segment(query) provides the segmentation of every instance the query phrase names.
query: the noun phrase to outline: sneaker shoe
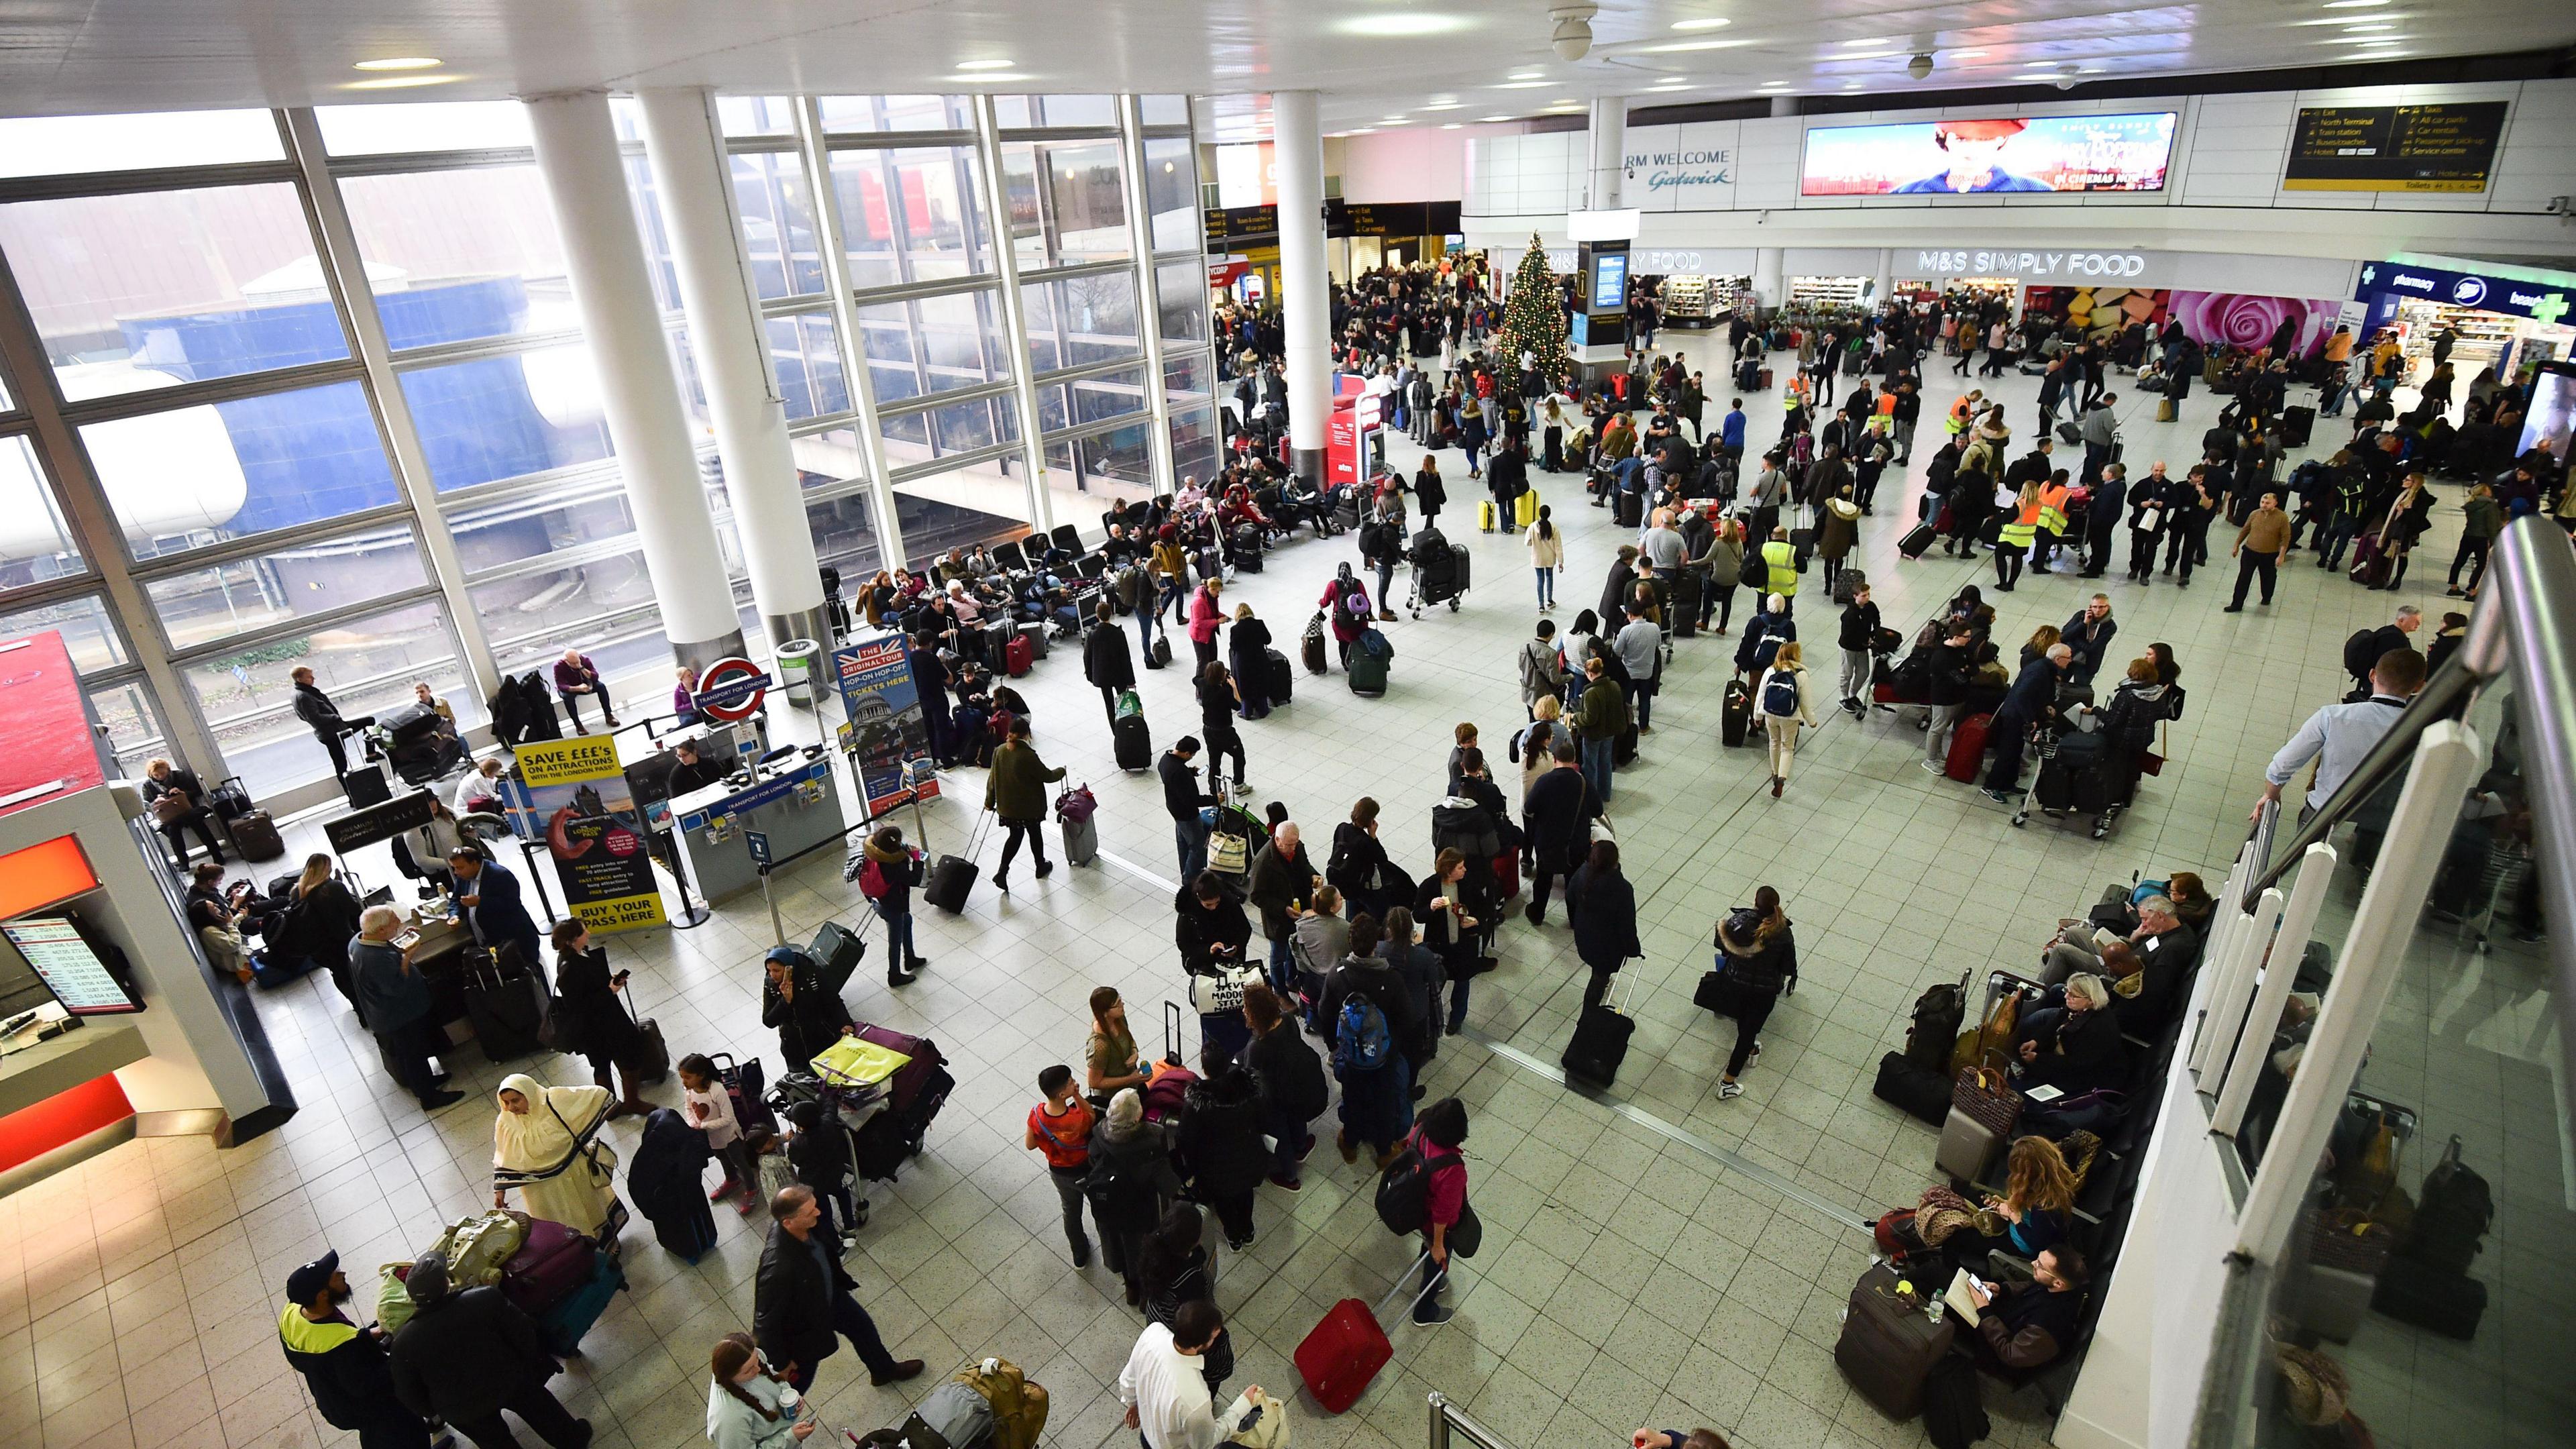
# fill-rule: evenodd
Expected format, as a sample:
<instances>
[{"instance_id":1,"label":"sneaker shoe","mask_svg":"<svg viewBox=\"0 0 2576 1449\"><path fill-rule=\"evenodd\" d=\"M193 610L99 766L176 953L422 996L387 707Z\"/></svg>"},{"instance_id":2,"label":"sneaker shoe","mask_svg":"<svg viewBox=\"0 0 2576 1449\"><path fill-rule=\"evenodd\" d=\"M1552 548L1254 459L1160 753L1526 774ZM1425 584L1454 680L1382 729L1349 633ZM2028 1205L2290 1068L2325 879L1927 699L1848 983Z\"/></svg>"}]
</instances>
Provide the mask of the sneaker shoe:
<instances>
[{"instance_id":1,"label":"sneaker shoe","mask_svg":"<svg viewBox=\"0 0 2576 1449\"><path fill-rule=\"evenodd\" d=\"M1456 1309L1446 1304L1435 1302L1425 1302L1413 1310L1410 1321L1419 1326L1437 1326L1446 1324L1454 1318Z\"/></svg>"},{"instance_id":2,"label":"sneaker shoe","mask_svg":"<svg viewBox=\"0 0 2576 1449\"><path fill-rule=\"evenodd\" d=\"M709 1202L720 1202L740 1190L740 1184L728 1176L713 1190L709 1193Z\"/></svg>"},{"instance_id":3,"label":"sneaker shoe","mask_svg":"<svg viewBox=\"0 0 2576 1449\"><path fill-rule=\"evenodd\" d=\"M1722 1101L1739 1097L1743 1094L1743 1089L1739 1082L1721 1082L1717 1094Z\"/></svg>"},{"instance_id":4,"label":"sneaker shoe","mask_svg":"<svg viewBox=\"0 0 2576 1449\"><path fill-rule=\"evenodd\" d=\"M925 1366L923 1361L917 1358L900 1361L892 1365L890 1372L880 1374L872 1372L870 1376L872 1386L882 1386L915 1378L923 1372Z\"/></svg>"},{"instance_id":5,"label":"sneaker shoe","mask_svg":"<svg viewBox=\"0 0 2576 1449\"><path fill-rule=\"evenodd\" d=\"M1927 759L1919 762L1921 768L1927 772L1938 776L1946 774L1946 768L1943 764L1939 764Z\"/></svg>"},{"instance_id":6,"label":"sneaker shoe","mask_svg":"<svg viewBox=\"0 0 2576 1449\"><path fill-rule=\"evenodd\" d=\"M1762 1043L1757 1039L1748 1052L1748 1068L1753 1061L1758 1060L1762 1050Z\"/></svg>"},{"instance_id":7,"label":"sneaker shoe","mask_svg":"<svg viewBox=\"0 0 2576 1449\"><path fill-rule=\"evenodd\" d=\"M897 971L890 971L887 976L887 983L890 988L898 988L912 984L916 977L916 973Z\"/></svg>"},{"instance_id":8,"label":"sneaker shoe","mask_svg":"<svg viewBox=\"0 0 2576 1449\"><path fill-rule=\"evenodd\" d=\"M1296 1179L1274 1174L1267 1178L1270 1184L1285 1191L1293 1192L1302 1191L1302 1183Z\"/></svg>"},{"instance_id":9,"label":"sneaker shoe","mask_svg":"<svg viewBox=\"0 0 2576 1449\"><path fill-rule=\"evenodd\" d=\"M1987 788L1979 792L1997 803L2010 804L2020 798L2017 792Z\"/></svg>"}]
</instances>

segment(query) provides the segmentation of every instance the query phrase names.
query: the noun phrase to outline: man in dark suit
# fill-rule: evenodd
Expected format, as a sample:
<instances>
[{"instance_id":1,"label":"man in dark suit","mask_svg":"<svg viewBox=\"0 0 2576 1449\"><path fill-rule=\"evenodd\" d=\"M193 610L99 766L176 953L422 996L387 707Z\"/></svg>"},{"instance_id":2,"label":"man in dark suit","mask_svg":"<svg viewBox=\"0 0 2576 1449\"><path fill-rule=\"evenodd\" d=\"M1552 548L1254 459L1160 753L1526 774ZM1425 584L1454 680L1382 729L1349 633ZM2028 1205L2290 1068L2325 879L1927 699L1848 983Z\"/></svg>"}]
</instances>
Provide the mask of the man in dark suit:
<instances>
[{"instance_id":1,"label":"man in dark suit","mask_svg":"<svg viewBox=\"0 0 2576 1449\"><path fill-rule=\"evenodd\" d=\"M822 1219L816 1197L810 1187L795 1184L778 1192L772 1202L773 1223L759 1262L755 1279L754 1336L763 1355L801 1393L811 1386L820 1361L837 1351L839 1337L847 1336L869 1369L872 1385L883 1386L919 1376L924 1366L921 1359L895 1360L884 1344L871 1318L852 1296L854 1284L842 1264L837 1240L813 1230Z\"/></svg>"},{"instance_id":2,"label":"man in dark suit","mask_svg":"<svg viewBox=\"0 0 2576 1449\"><path fill-rule=\"evenodd\" d=\"M511 873L470 847L460 847L449 854L456 898L478 944L496 953L505 945L515 946L524 962L551 994L551 984L544 966L540 934L521 899L519 883Z\"/></svg>"}]
</instances>

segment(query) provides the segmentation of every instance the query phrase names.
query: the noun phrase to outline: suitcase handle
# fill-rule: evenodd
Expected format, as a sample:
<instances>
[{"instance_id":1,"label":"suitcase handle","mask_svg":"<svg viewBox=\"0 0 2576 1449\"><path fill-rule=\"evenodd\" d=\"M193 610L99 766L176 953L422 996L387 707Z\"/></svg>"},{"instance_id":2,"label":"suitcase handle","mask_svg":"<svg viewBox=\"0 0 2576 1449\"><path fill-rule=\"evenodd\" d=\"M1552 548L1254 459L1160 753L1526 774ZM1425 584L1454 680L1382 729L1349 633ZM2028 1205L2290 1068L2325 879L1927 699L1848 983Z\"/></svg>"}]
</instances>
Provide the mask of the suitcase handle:
<instances>
[{"instance_id":1,"label":"suitcase handle","mask_svg":"<svg viewBox=\"0 0 2576 1449\"><path fill-rule=\"evenodd\" d=\"M1180 1037L1182 1014L1179 1004L1167 999L1163 1003L1166 1044L1164 1060L1176 1065L1184 1064L1180 1046Z\"/></svg>"},{"instance_id":2,"label":"suitcase handle","mask_svg":"<svg viewBox=\"0 0 2576 1449\"><path fill-rule=\"evenodd\" d=\"M1426 1269L1431 1261L1431 1253L1426 1249L1398 1279L1388 1293L1373 1305L1372 1314L1382 1317L1387 1304L1403 1291L1404 1285L1418 1273ZM1442 1277L1447 1276L1445 1269L1442 1273L1431 1275L1408 1307L1408 1317L1413 1307L1418 1307L1437 1287Z\"/></svg>"}]
</instances>

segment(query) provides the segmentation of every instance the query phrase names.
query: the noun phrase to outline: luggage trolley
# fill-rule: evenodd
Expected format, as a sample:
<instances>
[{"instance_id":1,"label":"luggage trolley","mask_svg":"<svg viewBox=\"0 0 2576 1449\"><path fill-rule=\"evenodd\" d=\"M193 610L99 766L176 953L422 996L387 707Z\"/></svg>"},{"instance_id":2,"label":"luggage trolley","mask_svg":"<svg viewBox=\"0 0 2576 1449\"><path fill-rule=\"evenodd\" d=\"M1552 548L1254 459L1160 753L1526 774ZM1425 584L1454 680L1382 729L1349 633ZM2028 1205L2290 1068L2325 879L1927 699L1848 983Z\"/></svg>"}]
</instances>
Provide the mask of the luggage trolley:
<instances>
[{"instance_id":1,"label":"luggage trolley","mask_svg":"<svg viewBox=\"0 0 2576 1449\"><path fill-rule=\"evenodd\" d=\"M1415 537L1405 556L1411 566L1410 585L1406 606L1414 619L1420 619L1425 607L1445 602L1453 613L1458 611L1470 580L1470 560L1465 551L1449 543L1437 528L1427 527Z\"/></svg>"}]
</instances>

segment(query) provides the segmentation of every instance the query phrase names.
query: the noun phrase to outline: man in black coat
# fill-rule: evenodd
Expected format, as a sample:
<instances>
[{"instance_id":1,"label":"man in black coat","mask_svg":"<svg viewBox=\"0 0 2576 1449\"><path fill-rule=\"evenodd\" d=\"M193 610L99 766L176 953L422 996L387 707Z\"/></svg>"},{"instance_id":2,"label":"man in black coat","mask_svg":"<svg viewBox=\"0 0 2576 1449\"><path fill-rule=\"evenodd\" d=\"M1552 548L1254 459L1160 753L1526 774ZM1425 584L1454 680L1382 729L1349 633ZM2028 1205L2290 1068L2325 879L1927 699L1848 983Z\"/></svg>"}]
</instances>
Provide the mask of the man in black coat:
<instances>
[{"instance_id":1,"label":"man in black coat","mask_svg":"<svg viewBox=\"0 0 2576 1449\"><path fill-rule=\"evenodd\" d=\"M288 1362L304 1377L320 1414L333 1427L358 1432L361 1449L430 1449L431 1437L421 1416L405 1406L395 1391L382 1330L358 1327L341 1308L354 1295L333 1251L290 1272L286 1284L287 1303L279 1320L280 1342Z\"/></svg>"},{"instance_id":2,"label":"man in black coat","mask_svg":"<svg viewBox=\"0 0 2576 1449\"><path fill-rule=\"evenodd\" d=\"M1114 601L1105 595L1098 604L1096 625L1085 639L1083 649L1085 678L1100 690L1105 710L1114 728L1118 693L1135 687L1137 679L1133 658L1123 631L1116 623Z\"/></svg>"},{"instance_id":3,"label":"man in black coat","mask_svg":"<svg viewBox=\"0 0 2576 1449\"><path fill-rule=\"evenodd\" d=\"M345 719L328 695L319 689L311 668L298 666L291 674L294 690L293 710L321 743L332 763L335 780L348 774L348 763L343 743L345 734L373 725L373 716Z\"/></svg>"},{"instance_id":4,"label":"man in black coat","mask_svg":"<svg viewBox=\"0 0 2576 1449\"><path fill-rule=\"evenodd\" d=\"M2103 465L2091 493L2086 514L2086 561L2081 577L2101 578L2111 557L2114 538L2124 519L2128 496L2124 463L2110 462Z\"/></svg>"},{"instance_id":5,"label":"man in black coat","mask_svg":"<svg viewBox=\"0 0 2576 1449\"><path fill-rule=\"evenodd\" d=\"M1553 766L1533 781L1524 799L1523 824L1533 851L1532 900L1525 913L1532 925L1544 925L1545 911L1556 877L1570 874L1588 855L1591 821L1603 817L1602 801L1581 774L1579 749L1572 738L1560 735L1552 746Z\"/></svg>"},{"instance_id":6,"label":"man in black coat","mask_svg":"<svg viewBox=\"0 0 2576 1449\"><path fill-rule=\"evenodd\" d=\"M837 1351L839 1337L847 1336L870 1371L872 1385L881 1386L918 1377L924 1366L920 1359L896 1361L885 1346L871 1318L852 1296L854 1285L840 1259L839 1245L832 1235L815 1231L822 1218L813 1189L800 1184L781 1189L771 1201L773 1222L757 1268L753 1334L764 1357L801 1393L811 1386L820 1361Z\"/></svg>"},{"instance_id":7,"label":"man in black coat","mask_svg":"<svg viewBox=\"0 0 2576 1449\"><path fill-rule=\"evenodd\" d=\"M433 1251L417 1259L405 1282L417 1306L414 1317L393 1338L389 1352L393 1386L403 1405L420 1418L440 1417L483 1449L518 1449L518 1441L501 1416L505 1408L516 1415L555 1449L583 1449L592 1439L591 1423L575 1419L546 1386L560 1366L539 1339L534 1322L494 1286L451 1291L445 1257Z\"/></svg>"},{"instance_id":8,"label":"man in black coat","mask_svg":"<svg viewBox=\"0 0 2576 1449\"><path fill-rule=\"evenodd\" d=\"M2007 804L2017 799L2023 751L2031 729L2053 710L2059 682L2073 659L2073 650L2061 642L2025 665L1990 722L1989 738L1995 758L1984 789L1988 797Z\"/></svg>"}]
</instances>

